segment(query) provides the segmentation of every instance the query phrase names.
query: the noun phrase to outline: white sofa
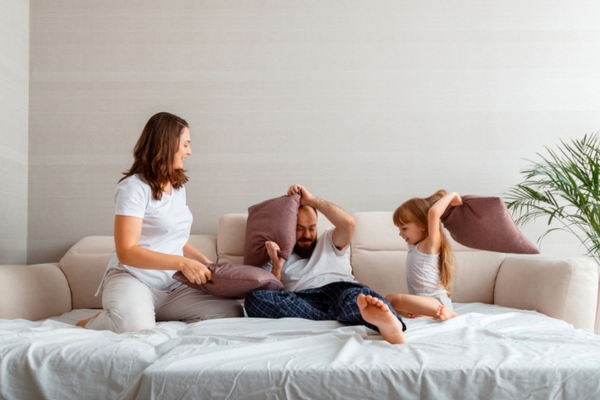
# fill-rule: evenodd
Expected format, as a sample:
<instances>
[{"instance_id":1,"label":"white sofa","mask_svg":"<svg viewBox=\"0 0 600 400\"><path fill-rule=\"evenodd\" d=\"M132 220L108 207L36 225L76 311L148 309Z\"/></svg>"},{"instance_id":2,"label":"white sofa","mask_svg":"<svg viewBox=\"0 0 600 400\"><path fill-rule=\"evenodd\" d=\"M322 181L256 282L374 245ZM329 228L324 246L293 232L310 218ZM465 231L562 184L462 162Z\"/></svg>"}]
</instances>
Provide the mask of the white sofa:
<instances>
[{"instance_id":1,"label":"white sofa","mask_svg":"<svg viewBox=\"0 0 600 400\"><path fill-rule=\"evenodd\" d=\"M0 265L0 398L46 397L74 398L84 393L80 380L101 382L87 389L87 398L209 397L216 398L280 398L350 397L373 398L450 398L461 392L461 398L567 398L594 393L600 396L600 335L599 277L597 265L590 259L511 255L468 249L454 242L456 275L451 290L460 316L444 323L428 319L407 320L406 345L396 348L365 327L346 327L334 321L238 319L201 322L187 325L180 322L161 322L154 331L118 335L110 332L95 332L75 327L74 322L101 307L101 299L94 296L114 245L112 236L93 236L80 239L57 264ZM355 212L356 230L351 245L351 260L355 278L382 294L407 292L404 274L406 247L392 221L391 212ZM246 222L246 214L225 214L220 220L216 235L192 235L190 241L213 261L242 263ZM69 354L53 353L48 348L80 345L95 348L93 337L105 344L82 360L69 361ZM533 348L533 342L552 349L553 356L530 366L525 365L543 350ZM106 360L99 354L111 347L131 342L127 351L119 350ZM525 357L512 366L502 355L507 346L513 346L514 355L506 354L510 359ZM580 353L595 358L583 370L576 359ZM57 367L74 382L65 386L65 376L56 377L51 373ZM322 231L331 224L321 216L318 229ZM44 343L50 332L58 332L54 342ZM113 364L121 358L127 359L127 366ZM552 336L557 342L541 343ZM548 369L534 367L549 362ZM478 348L482 354L468 354ZM397 351L396 359L386 358ZM110 364L109 373L102 369Z\"/></svg>"}]
</instances>

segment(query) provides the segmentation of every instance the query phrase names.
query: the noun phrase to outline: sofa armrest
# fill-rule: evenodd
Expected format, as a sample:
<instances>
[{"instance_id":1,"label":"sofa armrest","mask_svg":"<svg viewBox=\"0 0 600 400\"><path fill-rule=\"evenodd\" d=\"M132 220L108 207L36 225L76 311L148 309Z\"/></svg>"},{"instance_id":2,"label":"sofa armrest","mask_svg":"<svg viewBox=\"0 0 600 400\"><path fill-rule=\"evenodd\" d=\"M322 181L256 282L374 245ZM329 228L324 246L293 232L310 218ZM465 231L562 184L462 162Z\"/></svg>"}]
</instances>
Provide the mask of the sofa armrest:
<instances>
[{"instance_id":1,"label":"sofa armrest","mask_svg":"<svg viewBox=\"0 0 600 400\"><path fill-rule=\"evenodd\" d=\"M67 280L65 276L57 264L39 264L35 265L0 265L0 318L7 319L21 318L31 320L37 320L60 315L71 310L71 294Z\"/></svg>"},{"instance_id":2,"label":"sofa armrest","mask_svg":"<svg viewBox=\"0 0 600 400\"><path fill-rule=\"evenodd\" d=\"M494 303L503 306L521 309L535 310L551 317L561 319L571 324L576 328L581 328L594 331L598 298L598 268L593 260L585 258L554 258L535 256L507 256L499 269L494 292Z\"/></svg>"}]
</instances>

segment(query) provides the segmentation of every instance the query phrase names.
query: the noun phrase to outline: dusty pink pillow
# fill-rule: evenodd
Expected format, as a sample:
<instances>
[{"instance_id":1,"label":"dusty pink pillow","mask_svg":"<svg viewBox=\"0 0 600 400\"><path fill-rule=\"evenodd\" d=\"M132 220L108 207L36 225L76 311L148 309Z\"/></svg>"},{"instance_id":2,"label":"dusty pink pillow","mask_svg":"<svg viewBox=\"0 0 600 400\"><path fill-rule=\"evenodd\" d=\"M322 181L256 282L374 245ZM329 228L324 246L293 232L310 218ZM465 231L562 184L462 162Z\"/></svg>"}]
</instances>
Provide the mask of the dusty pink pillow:
<instances>
[{"instance_id":1,"label":"dusty pink pillow","mask_svg":"<svg viewBox=\"0 0 600 400\"><path fill-rule=\"evenodd\" d=\"M467 247L484 250L507 253L528 254L539 254L538 249L520 232L501 198L497 197L487 197L471 195L462 196L463 206L449 206L441 218L443 224L455 241Z\"/></svg>"},{"instance_id":2,"label":"dusty pink pillow","mask_svg":"<svg viewBox=\"0 0 600 400\"><path fill-rule=\"evenodd\" d=\"M189 281L181 271L177 271L173 276L174 279L190 287L201 290L216 297L222 298L241 299L245 298L249 293L255 290L282 290L283 284L270 272L261 268L245 265L228 263L206 264L212 275L211 280L205 284L196 284Z\"/></svg>"},{"instance_id":3,"label":"dusty pink pillow","mask_svg":"<svg viewBox=\"0 0 600 400\"><path fill-rule=\"evenodd\" d=\"M244 256L244 264L260 267L270 260L265 245L265 241L274 241L279 245L280 249L279 256L286 260L290 257L296 242L296 233L297 217L300 199L300 194L295 194L291 196L285 195L277 198L271 199L249 207L245 239Z\"/></svg>"}]
</instances>

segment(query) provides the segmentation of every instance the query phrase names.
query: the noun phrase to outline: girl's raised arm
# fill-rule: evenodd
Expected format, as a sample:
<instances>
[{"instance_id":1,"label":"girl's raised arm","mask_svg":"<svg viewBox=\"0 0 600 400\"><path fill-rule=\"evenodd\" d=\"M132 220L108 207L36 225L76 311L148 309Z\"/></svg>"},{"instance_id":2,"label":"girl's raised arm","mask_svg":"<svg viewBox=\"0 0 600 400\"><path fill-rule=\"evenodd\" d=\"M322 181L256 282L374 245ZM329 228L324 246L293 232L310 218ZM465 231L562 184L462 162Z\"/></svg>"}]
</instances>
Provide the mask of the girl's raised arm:
<instances>
[{"instance_id":1,"label":"girl's raised arm","mask_svg":"<svg viewBox=\"0 0 600 400\"><path fill-rule=\"evenodd\" d=\"M454 192L450 192L445 194L442 198L435 202L428 212L428 237L423 242L423 247L419 249L419 250L428 254L435 254L439 252L441 245L441 230L440 221L441 217L449 205L456 206L462 205L462 199L458 193Z\"/></svg>"}]
</instances>

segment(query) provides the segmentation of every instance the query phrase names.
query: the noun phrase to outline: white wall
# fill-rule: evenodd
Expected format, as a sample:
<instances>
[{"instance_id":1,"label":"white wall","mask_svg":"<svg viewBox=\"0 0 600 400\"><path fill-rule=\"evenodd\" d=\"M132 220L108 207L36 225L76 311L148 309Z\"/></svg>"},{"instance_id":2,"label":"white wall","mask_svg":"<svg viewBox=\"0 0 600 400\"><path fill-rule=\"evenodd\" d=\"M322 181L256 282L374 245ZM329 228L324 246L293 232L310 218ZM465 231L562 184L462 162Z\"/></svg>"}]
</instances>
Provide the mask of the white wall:
<instances>
[{"instance_id":1,"label":"white wall","mask_svg":"<svg viewBox=\"0 0 600 400\"><path fill-rule=\"evenodd\" d=\"M290 183L303 183L314 193L351 211L392 210L408 197L428 195L440 187L466 194L500 195L521 179L519 171L535 153L564 139L600 130L600 4L592 1L368 1L188 1L96 2L31 0L31 88L29 150L29 262L56 261L74 243L85 235L112 234L114 185L132 162L131 150L146 120L157 111L173 111L191 124L193 156L186 161L189 174L188 201L195 218L192 233L215 233L219 216L228 212L245 212L251 204L283 194ZM569 237L549 236L542 247L544 254L579 254L577 242ZM524 229L534 241L541 226Z\"/></svg>"},{"instance_id":2,"label":"white wall","mask_svg":"<svg viewBox=\"0 0 600 400\"><path fill-rule=\"evenodd\" d=\"M1 0L0 5L0 264L22 264L27 262L27 204L28 182L28 113L29 91L29 0Z\"/></svg>"}]
</instances>

